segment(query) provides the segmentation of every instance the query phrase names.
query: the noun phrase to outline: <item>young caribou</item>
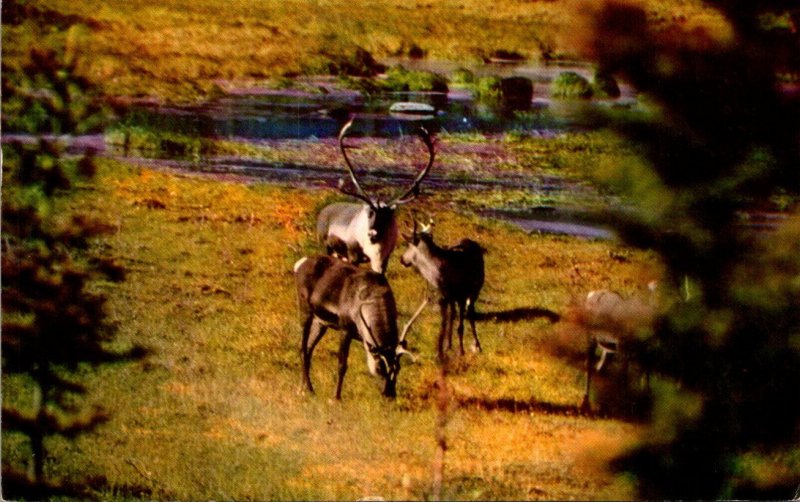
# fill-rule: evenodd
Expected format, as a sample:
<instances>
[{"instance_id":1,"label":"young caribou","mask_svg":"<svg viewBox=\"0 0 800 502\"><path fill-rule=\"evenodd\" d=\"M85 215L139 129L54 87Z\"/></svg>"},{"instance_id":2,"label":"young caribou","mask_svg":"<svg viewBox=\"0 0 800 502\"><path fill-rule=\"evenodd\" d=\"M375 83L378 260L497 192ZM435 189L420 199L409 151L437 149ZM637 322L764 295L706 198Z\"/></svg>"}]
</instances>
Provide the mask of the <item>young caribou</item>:
<instances>
[{"instance_id":1,"label":"young caribou","mask_svg":"<svg viewBox=\"0 0 800 502\"><path fill-rule=\"evenodd\" d=\"M314 392L309 373L314 348L330 327L343 331L339 349L339 367L335 398L340 400L343 380L347 369L350 342L359 339L364 347L370 374L384 379L383 395L393 399L396 395L396 381L400 368L399 358L404 353L411 354L405 350L403 340L398 337L396 303L391 289L384 275L356 267L327 255L300 259L294 268L300 310L303 320L301 352L303 380L310 393Z\"/></svg>"},{"instance_id":2,"label":"young caribou","mask_svg":"<svg viewBox=\"0 0 800 502\"><path fill-rule=\"evenodd\" d=\"M426 165L418 174L409 188L390 201L386 202L371 198L361 187L347 153L349 146L345 145L344 140L352 124L351 120L342 127L339 136L339 143L346 167L355 190L346 190L342 181L338 187L341 192L363 201L363 203L334 203L322 209L317 218L317 234L319 239L326 247L328 254L337 254L354 264L369 261L372 270L379 273L385 273L389 257L397 244L398 231L395 213L397 206L410 202L419 194L419 185L429 172L435 158L434 143L429 134L422 126L418 131L428 151L429 159Z\"/></svg>"},{"instance_id":3,"label":"young caribou","mask_svg":"<svg viewBox=\"0 0 800 502\"><path fill-rule=\"evenodd\" d=\"M473 240L463 238L457 245L450 247L439 247L433 240L429 225L418 232L415 220L412 236L403 236L409 245L401 258L401 265L408 267L413 266L429 284L436 288L439 294L439 302L441 317L441 326L437 344L437 352L440 360L444 358L443 348L445 336L448 336L448 348L452 347L452 333L456 312L456 304L459 309L459 321L458 330L460 353L464 355L463 338L465 310L470 323L474 341L473 351L479 352L481 348L475 326L475 304L484 282L484 261L483 256L486 250ZM421 307L428 303L426 298Z\"/></svg>"}]
</instances>

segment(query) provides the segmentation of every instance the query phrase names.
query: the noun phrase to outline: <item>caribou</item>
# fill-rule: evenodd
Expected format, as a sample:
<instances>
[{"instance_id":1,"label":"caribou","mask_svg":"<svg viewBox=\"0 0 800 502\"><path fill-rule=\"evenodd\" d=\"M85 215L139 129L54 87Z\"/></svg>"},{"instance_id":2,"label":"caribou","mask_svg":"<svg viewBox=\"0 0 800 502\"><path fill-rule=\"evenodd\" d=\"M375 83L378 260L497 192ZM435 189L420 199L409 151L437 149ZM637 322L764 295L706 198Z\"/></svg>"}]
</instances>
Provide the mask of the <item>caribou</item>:
<instances>
[{"instance_id":1,"label":"caribou","mask_svg":"<svg viewBox=\"0 0 800 502\"><path fill-rule=\"evenodd\" d=\"M417 222L414 221L413 233L409 236L402 235L408 246L401 258L401 264L406 267L414 267L427 282L438 291L441 320L441 326L437 344L437 353L440 360L444 359L444 340L447 335L448 348L452 348L452 334L456 313L456 306L458 306L459 314L458 332L460 353L464 354L463 338L465 313L469 321L474 340L473 350L478 353L481 349L475 325L475 303L483 286L485 274L483 254L487 251L473 240L463 239L453 247L440 247L434 242L430 225L424 226L421 231L417 232ZM426 305L429 299L425 298L418 312Z\"/></svg>"},{"instance_id":2,"label":"caribou","mask_svg":"<svg viewBox=\"0 0 800 502\"><path fill-rule=\"evenodd\" d=\"M605 289L589 291L578 313L578 322L587 332L586 375L585 390L580 411L587 412L591 411L590 398L590 389L593 372L601 373L610 355L621 352L624 364L624 375L627 379L628 358L635 352L644 355L640 333L651 326L657 313L656 298L657 282L653 281L648 284L650 299L646 301L636 297L624 298L617 292ZM649 368L645 367L645 375L649 376ZM600 354L599 359L594 363L599 349Z\"/></svg>"},{"instance_id":3,"label":"caribou","mask_svg":"<svg viewBox=\"0 0 800 502\"><path fill-rule=\"evenodd\" d=\"M361 340L366 354L367 365L370 373L383 379L383 396L390 398L396 397L396 382L400 367L399 356L412 353L406 350L404 340L398 336L396 304L392 291L384 275L360 268L329 256L303 257L294 266L300 313L302 317L302 330L301 353L303 380L308 391L313 394L314 390L310 377L311 360L314 349L329 327L342 331L338 355L338 378L334 398L340 401L343 381L347 369L350 344L354 340Z\"/></svg>"},{"instance_id":4,"label":"caribou","mask_svg":"<svg viewBox=\"0 0 800 502\"><path fill-rule=\"evenodd\" d=\"M398 230L395 212L397 206L410 202L419 195L419 185L428 174L435 157L434 142L425 127L419 127L419 134L427 149L429 157L428 162L415 178L410 187L394 198L387 202L370 197L361 186L347 152L350 147L345 144L345 138L353 123L352 119L342 127L338 137L340 149L354 190L345 189L344 179L339 185L339 189L342 193L360 199L364 203L334 203L322 208L317 219L317 234L320 241L324 244L329 255L337 255L349 262L355 264L368 261L373 271L383 274L387 268L389 258L398 241Z\"/></svg>"}]
</instances>

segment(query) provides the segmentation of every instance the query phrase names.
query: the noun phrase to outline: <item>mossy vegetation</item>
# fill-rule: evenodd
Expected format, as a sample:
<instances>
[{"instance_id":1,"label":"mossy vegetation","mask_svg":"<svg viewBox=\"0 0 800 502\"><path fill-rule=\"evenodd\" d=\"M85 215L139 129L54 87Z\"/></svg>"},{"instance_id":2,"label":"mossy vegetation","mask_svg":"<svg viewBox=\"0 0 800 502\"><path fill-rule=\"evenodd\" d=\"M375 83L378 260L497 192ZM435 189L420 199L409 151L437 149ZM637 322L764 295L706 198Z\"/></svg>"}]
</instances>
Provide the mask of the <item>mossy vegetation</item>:
<instances>
[{"instance_id":1,"label":"mossy vegetation","mask_svg":"<svg viewBox=\"0 0 800 502\"><path fill-rule=\"evenodd\" d=\"M495 76L485 76L477 79L472 88L474 94L477 100L487 102L499 102L502 96L502 87L501 89L502 78Z\"/></svg>"},{"instance_id":2,"label":"mossy vegetation","mask_svg":"<svg viewBox=\"0 0 800 502\"><path fill-rule=\"evenodd\" d=\"M125 156L129 155L147 157L198 161L202 158L222 156L229 156L279 162L285 157L266 145L259 145L238 141L219 139L159 130L155 128L145 126L122 124L117 124L107 129L105 136L106 145Z\"/></svg>"},{"instance_id":3,"label":"mossy vegetation","mask_svg":"<svg viewBox=\"0 0 800 502\"><path fill-rule=\"evenodd\" d=\"M588 79L577 73L572 71L566 71L559 74L553 81L551 87L551 96L555 98L570 99L587 99L592 97L593 91L591 84Z\"/></svg>"},{"instance_id":4,"label":"mossy vegetation","mask_svg":"<svg viewBox=\"0 0 800 502\"><path fill-rule=\"evenodd\" d=\"M383 88L389 91L414 92L435 92L446 93L448 90L448 79L441 75L427 71L421 71L409 70L401 66L394 66L387 71L385 79L380 81Z\"/></svg>"}]
</instances>

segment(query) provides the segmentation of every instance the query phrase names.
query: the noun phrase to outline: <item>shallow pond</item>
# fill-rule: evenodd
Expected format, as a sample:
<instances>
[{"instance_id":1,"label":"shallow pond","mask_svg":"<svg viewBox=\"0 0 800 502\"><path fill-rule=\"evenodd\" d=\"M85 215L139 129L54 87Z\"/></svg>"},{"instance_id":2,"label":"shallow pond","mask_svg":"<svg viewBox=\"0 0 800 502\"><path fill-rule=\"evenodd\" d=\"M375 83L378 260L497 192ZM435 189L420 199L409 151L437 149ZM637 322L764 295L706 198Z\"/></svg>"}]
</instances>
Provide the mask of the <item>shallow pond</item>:
<instances>
[{"instance_id":1,"label":"shallow pond","mask_svg":"<svg viewBox=\"0 0 800 502\"><path fill-rule=\"evenodd\" d=\"M302 89L228 88L225 95L199 105L177 107L149 105L136 105L124 120L130 124L191 135L256 139L303 139L335 137L344 122L354 114L357 118L353 133L371 136L394 136L404 134L423 121L431 132L468 133L500 133L515 131L537 134L549 134L574 128L594 128L605 120L601 111L611 108L633 109L636 105L635 93L627 86L621 85L621 97L608 100L550 100L550 85L553 78L563 71L570 71L591 77L591 68L585 65L557 66L534 66L523 64L495 65L472 68L476 75L486 74L529 78L533 83L532 101L511 107L499 103L489 104L476 101L469 89L452 86L448 93L426 92L386 92L365 96L358 92L341 88L334 78L315 78L298 81ZM404 60L403 67L447 74L455 70L455 64L445 62ZM412 113L393 113L391 107L398 102L418 103L429 107L430 112Z\"/></svg>"}]
</instances>

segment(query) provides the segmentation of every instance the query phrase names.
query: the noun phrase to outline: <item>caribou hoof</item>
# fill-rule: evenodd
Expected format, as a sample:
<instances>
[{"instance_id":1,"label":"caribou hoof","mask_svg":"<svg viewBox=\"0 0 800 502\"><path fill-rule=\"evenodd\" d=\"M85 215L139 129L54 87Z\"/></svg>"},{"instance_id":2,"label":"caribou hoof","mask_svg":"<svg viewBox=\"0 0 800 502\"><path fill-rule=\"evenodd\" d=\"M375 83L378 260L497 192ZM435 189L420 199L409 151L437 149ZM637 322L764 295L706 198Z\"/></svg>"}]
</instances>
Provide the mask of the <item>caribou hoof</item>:
<instances>
[{"instance_id":1,"label":"caribou hoof","mask_svg":"<svg viewBox=\"0 0 800 502\"><path fill-rule=\"evenodd\" d=\"M471 351L474 353L481 353L482 351L482 349L480 345L477 345L473 344L471 348Z\"/></svg>"},{"instance_id":2,"label":"caribou hoof","mask_svg":"<svg viewBox=\"0 0 800 502\"><path fill-rule=\"evenodd\" d=\"M592 412L588 397L589 396L585 396L579 409L581 414L591 416Z\"/></svg>"}]
</instances>

